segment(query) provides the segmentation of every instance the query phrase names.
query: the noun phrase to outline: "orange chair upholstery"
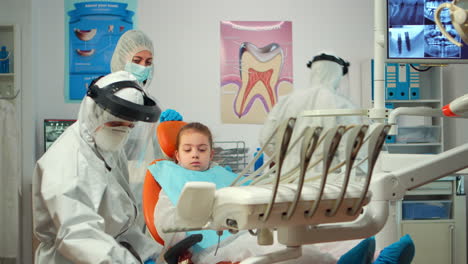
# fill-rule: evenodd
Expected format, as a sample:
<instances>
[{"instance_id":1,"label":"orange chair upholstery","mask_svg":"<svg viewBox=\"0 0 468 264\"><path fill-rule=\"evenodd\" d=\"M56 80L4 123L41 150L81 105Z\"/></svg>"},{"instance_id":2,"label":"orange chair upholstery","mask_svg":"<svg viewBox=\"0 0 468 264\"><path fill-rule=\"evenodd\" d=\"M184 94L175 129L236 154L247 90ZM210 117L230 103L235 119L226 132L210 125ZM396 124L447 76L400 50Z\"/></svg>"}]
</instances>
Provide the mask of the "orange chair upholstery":
<instances>
[{"instance_id":1,"label":"orange chair upholstery","mask_svg":"<svg viewBox=\"0 0 468 264\"><path fill-rule=\"evenodd\" d=\"M186 125L187 123L183 121L167 121L162 123L157 126L157 136L161 149L166 156L172 159L175 159L176 142L178 133L182 127Z\"/></svg>"},{"instance_id":2,"label":"orange chair upholstery","mask_svg":"<svg viewBox=\"0 0 468 264\"><path fill-rule=\"evenodd\" d=\"M164 245L164 241L158 233L154 224L154 210L158 200L161 187L155 180L153 176L149 170L147 170L143 186L143 195L142 199L143 205L143 212L146 225L151 235L156 241L162 245ZM175 148L178 131L188 123L181 121L167 121L159 124L157 128L157 138L162 151L168 158L175 159ZM154 164L162 159L158 159L153 161L150 165Z\"/></svg>"}]
</instances>

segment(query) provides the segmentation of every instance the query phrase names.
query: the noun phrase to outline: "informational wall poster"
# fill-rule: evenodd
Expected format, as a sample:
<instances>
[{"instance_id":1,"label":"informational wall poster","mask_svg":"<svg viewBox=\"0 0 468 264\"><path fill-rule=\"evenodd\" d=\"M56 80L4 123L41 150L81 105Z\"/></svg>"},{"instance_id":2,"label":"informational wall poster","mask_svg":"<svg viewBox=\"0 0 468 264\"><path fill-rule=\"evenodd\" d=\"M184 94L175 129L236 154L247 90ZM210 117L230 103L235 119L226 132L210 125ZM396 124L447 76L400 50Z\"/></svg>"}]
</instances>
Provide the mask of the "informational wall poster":
<instances>
[{"instance_id":1,"label":"informational wall poster","mask_svg":"<svg viewBox=\"0 0 468 264\"><path fill-rule=\"evenodd\" d=\"M134 28L135 20L136 0L93 1L73 0L65 0L65 15L66 19L65 32L66 43L65 82L67 101L82 100L91 81L100 76L110 73L110 62L116 45L121 35L125 32Z\"/></svg>"},{"instance_id":2,"label":"informational wall poster","mask_svg":"<svg viewBox=\"0 0 468 264\"><path fill-rule=\"evenodd\" d=\"M239 123L262 124L274 105L278 102L279 98L291 92L293 87L292 58L292 23L288 21L258 21L254 22L242 21L221 21L221 114L223 123Z\"/></svg>"}]
</instances>

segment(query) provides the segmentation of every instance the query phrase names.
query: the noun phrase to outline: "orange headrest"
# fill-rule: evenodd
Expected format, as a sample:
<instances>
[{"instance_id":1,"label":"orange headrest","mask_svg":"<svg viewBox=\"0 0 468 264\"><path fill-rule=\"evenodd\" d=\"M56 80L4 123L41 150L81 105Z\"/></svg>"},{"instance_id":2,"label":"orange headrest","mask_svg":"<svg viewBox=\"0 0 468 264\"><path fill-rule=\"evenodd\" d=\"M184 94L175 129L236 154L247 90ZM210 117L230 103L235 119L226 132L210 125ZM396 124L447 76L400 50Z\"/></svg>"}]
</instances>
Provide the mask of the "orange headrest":
<instances>
[{"instance_id":1,"label":"orange headrest","mask_svg":"<svg viewBox=\"0 0 468 264\"><path fill-rule=\"evenodd\" d=\"M182 121L167 121L160 123L157 127L157 135L159 144L161 149L164 154L174 160L175 156L176 144L177 136L179 131L183 126L187 124L186 122Z\"/></svg>"}]
</instances>

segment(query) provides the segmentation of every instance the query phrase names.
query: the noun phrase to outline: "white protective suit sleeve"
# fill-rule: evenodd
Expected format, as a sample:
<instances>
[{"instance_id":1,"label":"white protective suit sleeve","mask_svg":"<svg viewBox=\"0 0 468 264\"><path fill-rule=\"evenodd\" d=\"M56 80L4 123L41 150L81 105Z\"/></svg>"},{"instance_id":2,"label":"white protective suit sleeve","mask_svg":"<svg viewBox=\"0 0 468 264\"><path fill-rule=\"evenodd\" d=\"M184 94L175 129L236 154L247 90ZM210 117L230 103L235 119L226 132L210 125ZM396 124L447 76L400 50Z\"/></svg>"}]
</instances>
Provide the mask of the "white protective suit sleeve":
<instances>
[{"instance_id":1,"label":"white protective suit sleeve","mask_svg":"<svg viewBox=\"0 0 468 264\"><path fill-rule=\"evenodd\" d=\"M78 166L67 166L58 170L47 169L44 165L59 160L54 151L50 151L40 159L36 167L34 183L35 232L41 243L36 254L36 263L140 263L129 251L120 245L118 241L125 241L131 244L144 261L157 252L154 242L144 237L135 225L136 209L134 204L121 185L119 181L114 179L110 172L104 177L99 177L93 169L89 170L87 174L80 177L69 177L71 171L79 171L89 163L98 162L78 153L75 158L78 162ZM74 149L75 142L69 141L68 148ZM67 140L68 136L64 134L59 140ZM101 162L103 175L105 173L105 164ZM115 206L117 202L126 200L126 203ZM54 144L56 149L63 145ZM94 179L88 182L88 177Z\"/></svg>"},{"instance_id":2,"label":"white protective suit sleeve","mask_svg":"<svg viewBox=\"0 0 468 264\"><path fill-rule=\"evenodd\" d=\"M159 194L159 198L154 211L154 216L155 226L158 232L158 233L165 243L164 248L166 250L185 238L187 233L183 232L171 233L166 233L162 231L164 227L170 226L175 221L176 217L176 207L172 203L169 198L162 189Z\"/></svg>"},{"instance_id":3,"label":"white protective suit sleeve","mask_svg":"<svg viewBox=\"0 0 468 264\"><path fill-rule=\"evenodd\" d=\"M271 157L274 153L275 143L273 138L268 145L266 145L267 141L273 134L275 130L284 119L289 118L289 116L283 116L288 105L290 100L290 95L285 97L281 98L278 102L272 109L267 116L263 126L262 126L259 138L259 143L261 147L263 147L266 154ZM291 113L291 117L293 117Z\"/></svg>"},{"instance_id":4,"label":"white protective suit sleeve","mask_svg":"<svg viewBox=\"0 0 468 264\"><path fill-rule=\"evenodd\" d=\"M342 69L337 63L329 61L320 61L314 63L312 67L313 80L310 88L297 90L282 99L276 104L268 115L266 120L260 132L259 139L260 146L264 147L267 155L272 156L274 152L275 145L279 143L273 139L269 145L265 147L266 142L280 123L289 118L293 117L297 118L293 133L291 142L293 142L306 127L322 126L324 131L337 125L343 125L356 124L361 122L361 117L309 117L299 116L304 110L327 109L351 109L356 107L346 98L340 95L336 91L336 87L339 83L342 77ZM293 168L297 167L299 160L300 142L290 153L286 158L283 165L283 171L286 172ZM342 160L343 156L343 147L338 151L338 155ZM321 155L321 151L316 154Z\"/></svg>"}]
</instances>

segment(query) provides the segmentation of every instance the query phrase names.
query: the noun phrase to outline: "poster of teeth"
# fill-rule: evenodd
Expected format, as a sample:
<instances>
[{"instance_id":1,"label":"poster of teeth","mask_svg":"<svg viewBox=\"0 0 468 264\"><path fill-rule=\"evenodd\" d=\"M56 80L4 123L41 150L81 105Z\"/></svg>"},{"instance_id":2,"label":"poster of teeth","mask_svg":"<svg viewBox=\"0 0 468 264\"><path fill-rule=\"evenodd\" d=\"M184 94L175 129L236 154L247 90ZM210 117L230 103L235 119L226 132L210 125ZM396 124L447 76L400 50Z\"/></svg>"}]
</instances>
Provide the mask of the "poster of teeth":
<instances>
[{"instance_id":1,"label":"poster of teeth","mask_svg":"<svg viewBox=\"0 0 468 264\"><path fill-rule=\"evenodd\" d=\"M288 21L222 21L220 26L221 46L221 115L223 123L262 124L268 114L281 97L291 92L293 88L292 55L292 23Z\"/></svg>"},{"instance_id":2,"label":"poster of teeth","mask_svg":"<svg viewBox=\"0 0 468 264\"><path fill-rule=\"evenodd\" d=\"M135 20L136 0L91 1L77 0L65 0L65 52L65 89L66 101L71 102L78 102L82 100L91 81L100 76L110 73L110 63L114 49L121 35L127 31L134 28L136 22Z\"/></svg>"}]
</instances>

